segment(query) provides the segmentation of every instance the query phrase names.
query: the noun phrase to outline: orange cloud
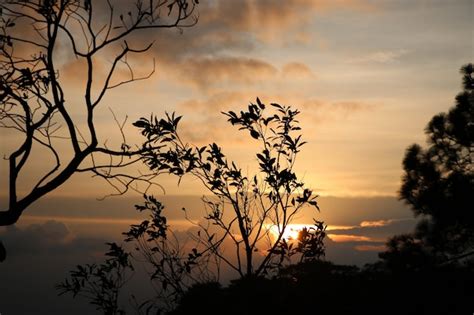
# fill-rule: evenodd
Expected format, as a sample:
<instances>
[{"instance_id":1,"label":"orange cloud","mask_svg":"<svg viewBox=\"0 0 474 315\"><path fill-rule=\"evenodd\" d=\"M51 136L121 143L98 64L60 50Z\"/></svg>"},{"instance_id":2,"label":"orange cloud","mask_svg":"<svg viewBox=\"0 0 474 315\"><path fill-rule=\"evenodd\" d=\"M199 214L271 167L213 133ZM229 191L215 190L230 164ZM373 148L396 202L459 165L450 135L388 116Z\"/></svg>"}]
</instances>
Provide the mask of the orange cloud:
<instances>
[{"instance_id":1,"label":"orange cloud","mask_svg":"<svg viewBox=\"0 0 474 315\"><path fill-rule=\"evenodd\" d=\"M340 234L328 234L327 236L333 241L337 243L340 242L362 242L373 241L369 237L356 235Z\"/></svg>"},{"instance_id":2,"label":"orange cloud","mask_svg":"<svg viewBox=\"0 0 474 315\"><path fill-rule=\"evenodd\" d=\"M273 102L281 104L290 105L303 111L304 116L314 112L324 112L324 114L331 112L336 112L337 114L371 110L375 108L376 104L359 101L333 101L321 99L307 99L302 96L295 95L290 92L283 94L277 94L261 93L256 90L247 90L219 92L212 93L208 98L203 100L191 99L184 102L178 105L178 109L200 111L204 114L213 111L218 111L227 110L245 107L249 102L253 102L257 96L264 102L268 103Z\"/></svg>"},{"instance_id":3,"label":"orange cloud","mask_svg":"<svg viewBox=\"0 0 474 315\"><path fill-rule=\"evenodd\" d=\"M335 230L350 230L355 228L357 226L343 225L329 225L326 227L326 231Z\"/></svg>"},{"instance_id":4,"label":"orange cloud","mask_svg":"<svg viewBox=\"0 0 474 315\"><path fill-rule=\"evenodd\" d=\"M360 224L361 227L382 227L390 224L394 221L392 220L379 220L375 221L362 221Z\"/></svg>"},{"instance_id":5,"label":"orange cloud","mask_svg":"<svg viewBox=\"0 0 474 315\"><path fill-rule=\"evenodd\" d=\"M292 62L285 64L282 69L282 72L283 78L302 79L311 78L315 78L314 74L308 66L302 63L298 62Z\"/></svg>"},{"instance_id":6,"label":"orange cloud","mask_svg":"<svg viewBox=\"0 0 474 315\"><path fill-rule=\"evenodd\" d=\"M239 133L227 123L226 118L221 112L244 107L249 101L249 97L239 92L223 92L214 94L205 100L191 99L178 104L177 113L192 113L194 118L183 119L180 128L184 139L196 145L204 145L212 142L241 143L245 142ZM219 129L221 132L214 132ZM185 116L189 117L189 114Z\"/></svg>"},{"instance_id":7,"label":"orange cloud","mask_svg":"<svg viewBox=\"0 0 474 315\"><path fill-rule=\"evenodd\" d=\"M278 71L275 67L268 63L254 58L234 57L224 57L220 58L207 58L189 59L182 64L178 73L180 78L191 82L201 88L206 88L212 85L217 84L233 83L250 84L270 78L276 75Z\"/></svg>"}]
</instances>

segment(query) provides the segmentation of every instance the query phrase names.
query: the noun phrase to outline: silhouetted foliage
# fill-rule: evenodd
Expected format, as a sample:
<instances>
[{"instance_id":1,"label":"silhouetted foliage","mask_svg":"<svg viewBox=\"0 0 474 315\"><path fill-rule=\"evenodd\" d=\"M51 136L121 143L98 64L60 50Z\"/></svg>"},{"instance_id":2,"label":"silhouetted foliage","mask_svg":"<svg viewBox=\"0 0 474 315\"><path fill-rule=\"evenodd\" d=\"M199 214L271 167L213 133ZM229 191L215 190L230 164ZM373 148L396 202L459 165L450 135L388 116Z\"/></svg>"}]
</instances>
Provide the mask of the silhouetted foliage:
<instances>
[{"instance_id":1,"label":"silhouetted foliage","mask_svg":"<svg viewBox=\"0 0 474 315\"><path fill-rule=\"evenodd\" d=\"M473 249L474 243L474 211L472 199L474 195L474 166L473 162L474 150L474 80L473 75L474 71L472 63L461 67L464 90L456 96L456 105L447 113L441 113L433 117L426 128L428 139L429 147L425 149L416 144L408 148L403 162L404 172L400 193L400 197L410 205L415 215L422 217L413 235L396 236L388 242L388 250L379 256L394 268L423 268L427 265L446 262Z\"/></svg>"}]
</instances>

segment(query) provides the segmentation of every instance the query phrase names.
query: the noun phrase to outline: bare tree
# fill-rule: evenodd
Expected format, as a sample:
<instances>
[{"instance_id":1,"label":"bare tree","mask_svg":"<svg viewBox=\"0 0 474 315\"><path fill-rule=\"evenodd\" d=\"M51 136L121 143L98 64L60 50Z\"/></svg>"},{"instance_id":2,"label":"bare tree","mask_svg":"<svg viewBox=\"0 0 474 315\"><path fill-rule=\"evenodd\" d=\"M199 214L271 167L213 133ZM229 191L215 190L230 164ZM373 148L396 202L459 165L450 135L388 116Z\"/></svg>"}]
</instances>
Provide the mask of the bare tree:
<instances>
[{"instance_id":1,"label":"bare tree","mask_svg":"<svg viewBox=\"0 0 474 315\"><path fill-rule=\"evenodd\" d=\"M8 161L8 206L0 214L0 226L14 224L31 204L63 184L76 172L90 172L105 179L116 188L119 194L135 188L138 183L150 184L156 174L142 174L132 175L120 170L140 160L142 151L127 144L123 131L125 122L120 122L114 117L123 138L122 145L116 148L109 148L103 138L99 140L95 115L97 109L109 91L132 82L148 78L153 74L154 68L145 75L137 76L127 58L132 55L146 53L152 46L152 40L140 47L131 43L138 32L149 29L180 28L194 26L198 20L195 11L197 0L174 0L126 1L56 0L14 1L9 0L0 2L0 127L21 136L19 146L4 156ZM61 75L60 67L66 50L70 58L85 63L86 79L80 109L66 98L64 85L68 78ZM55 163L45 170L26 192L19 193L20 180L25 178L25 167L39 156L47 150ZM108 68L104 70L100 59L104 54L113 55ZM125 79L116 78L119 67L128 69L130 75ZM79 109L84 111L82 121L73 113ZM119 12L130 6L130 11ZM101 63L101 69L97 69L97 63Z\"/></svg>"}]
</instances>

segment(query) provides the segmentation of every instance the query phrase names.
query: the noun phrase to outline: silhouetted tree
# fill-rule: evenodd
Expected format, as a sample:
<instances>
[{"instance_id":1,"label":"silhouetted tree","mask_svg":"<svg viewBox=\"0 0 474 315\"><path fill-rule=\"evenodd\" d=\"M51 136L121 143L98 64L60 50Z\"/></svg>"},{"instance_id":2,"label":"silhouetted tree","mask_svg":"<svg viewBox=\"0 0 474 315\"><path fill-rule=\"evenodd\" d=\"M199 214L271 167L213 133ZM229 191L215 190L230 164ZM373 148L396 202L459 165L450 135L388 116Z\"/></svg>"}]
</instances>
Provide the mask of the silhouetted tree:
<instances>
[{"instance_id":1,"label":"silhouetted tree","mask_svg":"<svg viewBox=\"0 0 474 315\"><path fill-rule=\"evenodd\" d=\"M31 204L65 183L76 172L90 172L106 180L121 194L141 183L146 187L153 183L154 174L133 174L117 171L140 160L140 150L134 149L127 143L123 130L125 122L121 123L114 116L122 142L120 147L112 148L99 138L95 117L98 108L109 91L129 83L151 77L155 68L144 76L137 76L128 62L130 55L144 53L152 47L152 41L139 48L129 43L138 32L148 29L179 28L193 26L197 21L194 11L197 0L132 1L120 2L121 7L130 7L129 12L117 12L117 1L63 0L46 0L24 1L5 0L0 2L0 125L6 136L18 137L18 145L11 151L3 154L8 161L8 201L6 209L0 210L0 226L13 225ZM86 71L82 101L72 101L73 97L66 95L68 77L62 76L63 62L70 59L83 63ZM38 156L42 156L41 171L36 181L26 170L34 161L38 161ZM116 78L116 71L122 67L129 70L129 77L125 79ZM108 68L102 59L106 53L113 56ZM0 242L0 252L5 251ZM105 67L96 67L100 63Z\"/></svg>"},{"instance_id":2,"label":"silhouetted tree","mask_svg":"<svg viewBox=\"0 0 474 315\"><path fill-rule=\"evenodd\" d=\"M295 240L283 238L285 230L297 214L306 209L313 211L318 208L315 195L297 177L293 169L297 155L304 143L299 135L292 135L300 129L296 117L300 111L276 104L272 104L273 113L264 115L266 106L257 98L257 104L250 104L247 111L223 113L228 117L229 122L248 132L253 139L261 142L262 150L256 154L260 173L248 178L234 162L229 162L215 142L205 147L196 147L183 143L178 133L178 124L181 118L171 114L160 120L153 116L149 119L141 118L135 124L146 138L143 148L145 161L156 174L168 173L181 177L187 174L194 176L213 194L208 197L203 197L204 215L198 222L188 219L188 212L183 207L183 214L193 227L186 233L174 233L163 214L164 207L154 196L145 195L145 204L135 206L139 212L149 212L150 218L132 226L128 232L123 233L134 252L134 258L145 266L156 292L156 297L142 304L151 309L172 310L189 290L197 285L217 290L222 263L235 272L236 277L259 282L262 277L274 274L293 261L306 262L317 260L324 255L325 225L317 220L314 226L303 228Z\"/></svg>"},{"instance_id":3,"label":"silhouetted tree","mask_svg":"<svg viewBox=\"0 0 474 315\"><path fill-rule=\"evenodd\" d=\"M463 91L456 96L455 106L447 113L441 113L433 117L427 126L425 131L428 137L429 148L424 149L416 144L409 147L403 161L404 173L400 193L400 197L410 205L415 215L422 217L413 235L396 236L388 242L388 251L381 253L380 257L392 265L403 266L413 268L434 263L433 259L442 262L456 258L458 254L465 258L467 252L473 249L474 241L474 209L472 199L474 195L474 166L473 162L474 152L474 80L473 76L474 70L472 63L461 67L461 73L463 77Z\"/></svg>"},{"instance_id":4,"label":"silhouetted tree","mask_svg":"<svg viewBox=\"0 0 474 315\"><path fill-rule=\"evenodd\" d=\"M194 12L196 1L178 0L152 1L131 1L126 4L131 10L122 14L117 11L117 1L63 0L46 0L24 1L7 0L0 2L0 127L14 131L19 140L18 147L8 154L8 208L0 212L0 226L10 225L16 222L27 207L40 198L59 187L75 173L88 171L111 182L120 194L124 192L136 181L149 181L153 175L131 176L112 170L132 164L139 159L140 150L133 150L124 138L120 148L110 148L98 138L94 114L108 92L125 84L148 78L154 71L143 77L137 77L127 61L128 56L148 51L152 45L151 41L142 47L134 47L130 42L135 34L146 29L177 28L192 26L197 22ZM83 62L86 70L81 114L77 114L79 104L72 102L72 96L65 95L68 77L61 77L61 65L68 58ZM43 163L45 170L24 195L18 193L19 182L31 177L24 174L26 166L44 152L50 153L49 160L53 163ZM130 76L126 79L118 79L114 76L122 63L130 70ZM113 54L111 64L107 67L95 68L105 54ZM123 124L117 122L120 132L123 137ZM61 140L66 144L59 148Z\"/></svg>"},{"instance_id":5,"label":"silhouetted tree","mask_svg":"<svg viewBox=\"0 0 474 315\"><path fill-rule=\"evenodd\" d=\"M221 263L234 270L241 277L261 276L266 274L273 268L281 266L287 258L299 254L301 260L320 258L324 253L323 239L325 235L323 223L315 220L315 227L300 231L298 242L290 243L283 236L287 227L298 213L307 206L311 206L319 210L314 192L304 187L304 183L298 179L294 171L295 162L301 147L305 144L300 135L294 135L300 128L296 119L299 111L287 106L272 103L273 114L265 115L266 106L257 98L256 104L249 104L247 111L242 111L238 114L232 111L224 113L230 123L248 132L251 137L260 143L261 151L256 154L260 173L253 176L245 176L237 165L227 159L219 146L215 143L202 147L196 147L183 142L178 132L178 124L181 118L174 115L167 115L166 119L142 118L134 123L146 138L142 151L144 159L152 171L171 174L181 177L188 174L198 179L202 184L215 198L204 198L206 213L204 217L204 224L192 222L199 231L194 235L197 242L203 246L203 251L211 251ZM222 244L230 242L235 252L235 260L221 251Z\"/></svg>"}]
</instances>

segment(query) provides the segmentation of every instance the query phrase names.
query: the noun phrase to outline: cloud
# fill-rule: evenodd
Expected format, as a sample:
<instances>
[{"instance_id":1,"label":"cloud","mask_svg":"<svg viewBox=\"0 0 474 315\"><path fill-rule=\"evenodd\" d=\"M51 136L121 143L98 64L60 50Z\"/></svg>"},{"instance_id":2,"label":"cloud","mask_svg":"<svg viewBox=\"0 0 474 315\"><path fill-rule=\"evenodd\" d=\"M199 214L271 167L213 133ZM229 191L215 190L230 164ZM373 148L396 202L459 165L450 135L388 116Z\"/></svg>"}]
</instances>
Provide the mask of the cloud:
<instances>
[{"instance_id":1,"label":"cloud","mask_svg":"<svg viewBox=\"0 0 474 315\"><path fill-rule=\"evenodd\" d=\"M398 49L400 50L389 51L391 50L380 51L374 52L364 56L350 60L349 59L349 63L370 63L389 64L399 62L402 57L409 53L409 51L405 49Z\"/></svg>"},{"instance_id":2,"label":"cloud","mask_svg":"<svg viewBox=\"0 0 474 315\"><path fill-rule=\"evenodd\" d=\"M243 1L216 1L200 8L202 18L201 22L206 25L218 24L237 31L244 32L248 32L254 34L257 39L267 42L273 42L282 40L281 32L277 31L282 29L293 30L307 26L310 21L314 13L324 13L333 10L347 9L369 11L373 10L374 6L365 1L353 0L276 0L245 0Z\"/></svg>"},{"instance_id":3,"label":"cloud","mask_svg":"<svg viewBox=\"0 0 474 315\"><path fill-rule=\"evenodd\" d=\"M372 239L366 236L353 235L347 234L329 234L327 235L332 241L337 242L363 242L372 241Z\"/></svg>"},{"instance_id":4,"label":"cloud","mask_svg":"<svg viewBox=\"0 0 474 315\"><path fill-rule=\"evenodd\" d=\"M268 63L258 59L242 57L223 57L219 58L195 58L185 61L181 66L177 74L181 80L190 82L196 85L200 88L204 89L216 84L252 84L272 77L276 75L278 71L275 67Z\"/></svg>"},{"instance_id":5,"label":"cloud","mask_svg":"<svg viewBox=\"0 0 474 315\"><path fill-rule=\"evenodd\" d=\"M304 116L313 123L316 122L319 124L332 121L344 120L350 117L350 115L361 112L372 111L381 105L372 102L353 100L337 100L315 99L309 98L311 99L298 98L299 102L294 103L296 108L300 108Z\"/></svg>"},{"instance_id":6,"label":"cloud","mask_svg":"<svg viewBox=\"0 0 474 315\"><path fill-rule=\"evenodd\" d=\"M309 79L307 78L313 79L317 77L314 74L308 66L302 63L298 62L292 62L285 64L282 69L282 74L283 78L294 79Z\"/></svg>"},{"instance_id":7,"label":"cloud","mask_svg":"<svg viewBox=\"0 0 474 315\"><path fill-rule=\"evenodd\" d=\"M360 251L370 251L381 252L385 250L386 248L386 246L384 245L356 245L354 248L355 250Z\"/></svg>"},{"instance_id":8,"label":"cloud","mask_svg":"<svg viewBox=\"0 0 474 315\"><path fill-rule=\"evenodd\" d=\"M362 221L358 224L354 225L349 225L333 226L328 230L328 236L325 242L327 248L326 257L335 262L340 263L348 263L362 265L369 262L375 262L378 258L378 253L386 249L385 244L388 238L394 235L412 231L416 223L416 219L383 219L381 220L368 220Z\"/></svg>"},{"instance_id":9,"label":"cloud","mask_svg":"<svg viewBox=\"0 0 474 315\"><path fill-rule=\"evenodd\" d=\"M398 234L400 234L412 232L418 220L409 218L411 219L389 219L379 220L363 221L358 225L356 225L351 228L345 227L342 229L330 229L331 237L334 241L344 242L355 241L372 241L385 243L388 238ZM347 237L348 234L352 237Z\"/></svg>"},{"instance_id":10,"label":"cloud","mask_svg":"<svg viewBox=\"0 0 474 315\"><path fill-rule=\"evenodd\" d=\"M329 12L335 10L354 10L367 12L373 10L374 6L363 0L276 0L245 0L241 1L206 1L199 4L199 21L194 27L183 29L183 33L175 29L149 30L136 35L134 43L140 47L145 43L154 41L153 52L159 65L158 72L177 73L178 84L183 79L200 87L223 81L251 84L259 80L275 75L276 67L265 60L247 57L262 47L266 49L270 47L280 48L295 44L304 45L311 44L312 39L308 34L309 25L313 20L315 14ZM303 75L313 78L308 68L299 63L289 63L283 73Z\"/></svg>"},{"instance_id":11,"label":"cloud","mask_svg":"<svg viewBox=\"0 0 474 315\"><path fill-rule=\"evenodd\" d=\"M7 249L7 257L0 267L0 292L2 292L2 312L26 314L89 314L94 311L92 307L88 305L88 301L83 299L74 299L66 297L58 297L58 291L53 287L67 277L69 271L74 269L77 264L97 262L103 261L107 247L104 240L98 238L76 237L64 223L54 220L50 220L39 224L34 224L22 227L10 226L0 232L0 236Z\"/></svg>"},{"instance_id":12,"label":"cloud","mask_svg":"<svg viewBox=\"0 0 474 315\"><path fill-rule=\"evenodd\" d=\"M328 260L337 264L344 264L357 265L361 266L367 263L372 263L378 260L378 251L374 249L378 246L383 246L383 243L378 242L366 241L359 241L336 242L330 239L331 238L326 238L325 241L326 249L325 258ZM362 249L368 249L371 248L375 250L359 250Z\"/></svg>"},{"instance_id":13,"label":"cloud","mask_svg":"<svg viewBox=\"0 0 474 315\"><path fill-rule=\"evenodd\" d=\"M186 83L204 92L213 91L211 88L222 87L229 89L236 90L240 87L249 87L269 85L275 86L287 83L291 81L305 81L312 82L316 79L316 75L312 71L306 64L299 62L290 62L285 64L279 69L271 63L257 58L220 56L204 57L199 57L192 58L188 58L184 60L178 65L171 64L167 65L162 63L159 67L164 67L166 73L172 74L179 83Z\"/></svg>"},{"instance_id":14,"label":"cloud","mask_svg":"<svg viewBox=\"0 0 474 315\"><path fill-rule=\"evenodd\" d=\"M354 226L340 225L329 225L326 227L326 231L337 230L350 230L354 228Z\"/></svg>"},{"instance_id":15,"label":"cloud","mask_svg":"<svg viewBox=\"0 0 474 315\"><path fill-rule=\"evenodd\" d=\"M248 144L248 139L229 124L221 112L230 110L239 111L246 108L249 103L254 102L257 95L263 103L268 104L272 102L291 106L301 111L300 120L303 129L314 126L314 122L323 123L346 119L352 114L372 110L378 106L372 103L357 101L335 101L320 99L307 99L291 92L281 91L271 93L254 90L250 88L246 88L235 91L217 91L201 98L188 99L178 104L176 110L178 114L184 113L186 114L180 123L180 131L186 141L196 144L206 144L212 142L230 144ZM216 129L222 132L216 133Z\"/></svg>"},{"instance_id":16,"label":"cloud","mask_svg":"<svg viewBox=\"0 0 474 315\"><path fill-rule=\"evenodd\" d=\"M51 254L58 255L62 255L65 253L78 253L82 254L87 253L93 255L103 250L105 241L101 240L88 238L77 238L64 223L54 220L48 220L42 223L32 224L25 227L19 228L12 226L7 227L0 235L2 238L7 249L7 260L26 255L47 255Z\"/></svg>"},{"instance_id":17,"label":"cloud","mask_svg":"<svg viewBox=\"0 0 474 315\"><path fill-rule=\"evenodd\" d=\"M388 225L392 223L394 221L390 220L378 220L376 221L362 221L360 224L361 227L380 227Z\"/></svg>"},{"instance_id":18,"label":"cloud","mask_svg":"<svg viewBox=\"0 0 474 315\"><path fill-rule=\"evenodd\" d=\"M223 92L216 92L212 93L204 99L190 99L183 102L178 105L178 109L200 111L204 114L206 113L210 114L214 111L231 110L229 109L237 110L246 106L250 102L254 102L257 95L263 103L268 103L274 102L284 105L290 105L301 110L304 116L312 114L320 115L327 119L326 114L331 112L340 117L351 113L372 110L378 106L375 104L356 100L336 101L321 99L307 98L295 94L291 92L259 93L256 91L250 89L246 90Z\"/></svg>"}]
</instances>

